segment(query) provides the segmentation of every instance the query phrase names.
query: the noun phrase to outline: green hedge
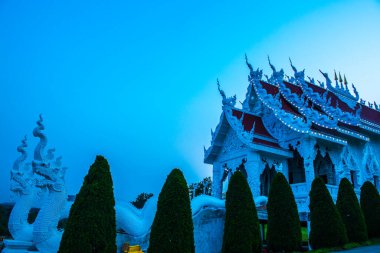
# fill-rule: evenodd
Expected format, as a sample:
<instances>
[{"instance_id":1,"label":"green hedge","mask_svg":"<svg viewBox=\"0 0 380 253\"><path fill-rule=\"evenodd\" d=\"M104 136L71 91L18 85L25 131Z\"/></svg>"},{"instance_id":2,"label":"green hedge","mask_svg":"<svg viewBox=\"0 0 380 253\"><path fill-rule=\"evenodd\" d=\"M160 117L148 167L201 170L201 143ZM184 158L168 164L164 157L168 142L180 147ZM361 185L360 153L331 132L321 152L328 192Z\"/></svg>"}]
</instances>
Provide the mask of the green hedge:
<instances>
[{"instance_id":1,"label":"green hedge","mask_svg":"<svg viewBox=\"0 0 380 253\"><path fill-rule=\"evenodd\" d=\"M235 172L230 179L226 196L226 204L225 202L226 212L222 251L224 253L255 253L261 252L261 239L259 225L256 208L253 199L252 194L246 179L241 172Z\"/></svg>"},{"instance_id":2,"label":"green hedge","mask_svg":"<svg viewBox=\"0 0 380 253\"><path fill-rule=\"evenodd\" d=\"M380 238L380 198L379 193L375 187L372 183L367 181L363 184L361 188L360 203L363 213L367 227L368 233L368 238Z\"/></svg>"},{"instance_id":3,"label":"green hedge","mask_svg":"<svg viewBox=\"0 0 380 253\"><path fill-rule=\"evenodd\" d=\"M285 177L282 173L277 173L274 178L271 185L269 194L267 207L268 215L268 231L267 236L269 249L275 252L284 251L288 252L298 250L300 250L302 238L300 222L297 207L292 190Z\"/></svg>"},{"instance_id":4,"label":"green hedge","mask_svg":"<svg viewBox=\"0 0 380 253\"><path fill-rule=\"evenodd\" d=\"M310 198L310 220L311 224L310 239L310 244L313 249L325 248L341 246L348 242L346 230L339 213L323 181L320 177L316 177L313 181L311 190L309 194Z\"/></svg>"},{"instance_id":5,"label":"green hedge","mask_svg":"<svg viewBox=\"0 0 380 253\"><path fill-rule=\"evenodd\" d=\"M170 252L193 253L195 252L193 229L192 215L187 183L182 173L179 169L174 169L168 176L164 185L158 198L157 209L151 230L148 253L166 253Z\"/></svg>"},{"instance_id":6,"label":"green hedge","mask_svg":"<svg viewBox=\"0 0 380 253\"><path fill-rule=\"evenodd\" d=\"M363 215L362 211L352 185L347 178L343 178L339 185L338 196L336 205L344 223L346 228L348 238L350 242L362 242L368 240L366 224Z\"/></svg>"},{"instance_id":7,"label":"green hedge","mask_svg":"<svg viewBox=\"0 0 380 253\"><path fill-rule=\"evenodd\" d=\"M60 244L59 253L71 253L75 252L86 253L116 253L116 232L115 203L113 191L113 184L109 166L107 160L101 156L97 156L95 162L90 168L88 173L84 179L83 184L77 197L71 208L68 221Z\"/></svg>"}]
</instances>

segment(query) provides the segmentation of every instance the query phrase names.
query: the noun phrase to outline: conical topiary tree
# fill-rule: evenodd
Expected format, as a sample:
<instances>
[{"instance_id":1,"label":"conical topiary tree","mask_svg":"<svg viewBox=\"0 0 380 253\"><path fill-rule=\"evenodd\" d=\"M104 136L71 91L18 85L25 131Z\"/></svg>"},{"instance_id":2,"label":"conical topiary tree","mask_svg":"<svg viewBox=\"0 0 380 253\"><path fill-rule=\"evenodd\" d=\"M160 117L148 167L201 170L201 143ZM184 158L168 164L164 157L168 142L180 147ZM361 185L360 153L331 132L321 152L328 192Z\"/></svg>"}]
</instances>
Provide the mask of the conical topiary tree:
<instances>
[{"instance_id":1,"label":"conical topiary tree","mask_svg":"<svg viewBox=\"0 0 380 253\"><path fill-rule=\"evenodd\" d=\"M193 229L192 215L187 183L182 173L179 169L174 169L168 176L164 185L158 198L157 209L151 230L148 253L166 253L170 252L193 253L195 252Z\"/></svg>"},{"instance_id":2,"label":"conical topiary tree","mask_svg":"<svg viewBox=\"0 0 380 253\"><path fill-rule=\"evenodd\" d=\"M268 198L267 210L268 214L268 227L267 231L268 247L271 250L275 252L283 252L281 251L289 252L299 250L301 245L302 238L301 229L297 206L294 197L293 193L285 177L282 173L277 173L272 182Z\"/></svg>"},{"instance_id":3,"label":"conical topiary tree","mask_svg":"<svg viewBox=\"0 0 380 253\"><path fill-rule=\"evenodd\" d=\"M350 242L362 242L368 239L366 226L362 211L352 185L347 178L343 178L339 185L338 195L336 205L340 214L346 229L348 238Z\"/></svg>"},{"instance_id":4,"label":"conical topiary tree","mask_svg":"<svg viewBox=\"0 0 380 253\"><path fill-rule=\"evenodd\" d=\"M309 195L310 197L310 206L309 204L310 212L311 229L310 234L310 244L313 249L323 248L330 247L341 246L348 242L346 230L343 223L339 213L323 181L320 177L316 177L313 181L311 190Z\"/></svg>"},{"instance_id":5,"label":"conical topiary tree","mask_svg":"<svg viewBox=\"0 0 380 253\"><path fill-rule=\"evenodd\" d=\"M380 238L380 199L379 192L371 182L367 181L361 187L360 201L361 209L362 209L366 224L367 225L368 235L369 238L376 238L374 237Z\"/></svg>"},{"instance_id":6,"label":"conical topiary tree","mask_svg":"<svg viewBox=\"0 0 380 253\"><path fill-rule=\"evenodd\" d=\"M254 202L251 191L247 182L246 179L241 172L235 172L230 179L226 196L226 201L225 205L226 209L226 215L224 229L222 252L225 253L239 253L246 252L252 253L261 252L261 242L260 231L256 208Z\"/></svg>"},{"instance_id":7,"label":"conical topiary tree","mask_svg":"<svg viewBox=\"0 0 380 253\"><path fill-rule=\"evenodd\" d=\"M82 186L71 208L68 221L63 234L58 253L71 253L75 252L86 253L116 253L116 232L115 203L113 191L113 184L109 166L107 160L101 156L97 156L95 162L90 168L88 173L85 178Z\"/></svg>"}]
</instances>

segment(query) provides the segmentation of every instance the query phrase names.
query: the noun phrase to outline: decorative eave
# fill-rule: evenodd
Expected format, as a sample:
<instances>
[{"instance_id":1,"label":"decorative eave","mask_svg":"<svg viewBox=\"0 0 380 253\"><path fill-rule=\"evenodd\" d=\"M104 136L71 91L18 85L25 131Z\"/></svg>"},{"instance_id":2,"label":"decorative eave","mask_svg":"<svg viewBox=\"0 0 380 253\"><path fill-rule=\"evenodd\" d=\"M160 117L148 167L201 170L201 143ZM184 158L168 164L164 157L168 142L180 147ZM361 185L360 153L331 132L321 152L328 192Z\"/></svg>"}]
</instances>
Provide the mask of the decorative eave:
<instances>
[{"instance_id":1,"label":"decorative eave","mask_svg":"<svg viewBox=\"0 0 380 253\"><path fill-rule=\"evenodd\" d=\"M362 120L362 122L365 124L361 124L360 127L361 128L368 131L373 133L378 134L380 135L380 127L372 127L375 126L371 124L370 126L366 125L368 124L367 122Z\"/></svg>"},{"instance_id":2,"label":"decorative eave","mask_svg":"<svg viewBox=\"0 0 380 253\"><path fill-rule=\"evenodd\" d=\"M363 123L372 127L374 128L372 129L380 129L380 125L373 123L364 119L361 119L362 123Z\"/></svg>"},{"instance_id":3,"label":"decorative eave","mask_svg":"<svg viewBox=\"0 0 380 253\"><path fill-rule=\"evenodd\" d=\"M329 92L328 90L325 90L321 97L319 92L314 92L314 90L308 86L316 84L308 83L303 80L298 80L303 91L313 103L321 107L325 113L331 117L335 118L339 121L346 124L353 125L360 125L360 109L356 110L356 115L347 112L343 112L337 104L335 108L331 104L331 98L327 99ZM345 103L342 100L341 103Z\"/></svg>"},{"instance_id":4,"label":"decorative eave","mask_svg":"<svg viewBox=\"0 0 380 253\"><path fill-rule=\"evenodd\" d=\"M355 138L364 141L370 141L368 137L353 131L341 128L336 125L338 121L336 116L328 116L316 111L312 108L308 108L307 104L308 100L305 101L305 97L299 97L291 92L286 86L282 79L267 78L268 80L274 80L278 84L272 86L278 88L278 93L274 96L270 94L262 87L261 82L262 72L258 70L254 71L251 65L247 63L250 70L250 76L249 80L251 85L253 86L257 96L266 107L273 111L276 118L292 130L326 140L343 145L347 145L347 139L322 133L318 131L310 130L311 122L321 127L331 129L350 138ZM295 78L290 79L293 83L302 89L303 96L309 94L311 103L316 97L322 102L325 98L320 97L319 93L313 92L312 88L309 88L304 80L304 70L299 72L297 70L291 63L291 65L295 73ZM282 109L282 105L280 101L280 95L306 118L304 119L293 114L289 113ZM324 105L320 104L319 106L323 107ZM304 92L306 88L308 92Z\"/></svg>"},{"instance_id":5,"label":"decorative eave","mask_svg":"<svg viewBox=\"0 0 380 253\"><path fill-rule=\"evenodd\" d=\"M304 133L309 133L310 123L312 122L306 122L303 118L287 112L282 109L282 105L279 99L281 94L279 93L274 97L270 94L267 93L266 89L263 88L259 80L251 79L255 91L257 96L264 105L268 108L273 111L276 118L288 127L297 132Z\"/></svg>"},{"instance_id":6,"label":"decorative eave","mask_svg":"<svg viewBox=\"0 0 380 253\"><path fill-rule=\"evenodd\" d=\"M279 86L279 91L284 98L291 104L298 109L299 112L303 115L310 121L311 121L316 124L327 128L334 129L336 128L337 124L337 120L334 118L323 114L317 111L312 108L309 108L308 105L309 101L304 94L300 97L296 94L292 93L292 92L287 86L284 82L281 82Z\"/></svg>"},{"instance_id":7,"label":"decorative eave","mask_svg":"<svg viewBox=\"0 0 380 253\"><path fill-rule=\"evenodd\" d=\"M222 115L221 113L220 121L215 131L216 132L211 131L212 138L211 145L208 149L204 149L204 163L212 164L217 157L220 153L222 149L224 140L229 130L232 129L236 134L240 142L248 148L261 152L265 153L269 153L276 156L284 157L289 158L293 156L292 152L286 149L281 148L278 144L277 140L270 136L265 136L255 133L255 122L250 131L246 131L243 124L244 114L250 114L249 112L238 109L228 105L224 105ZM233 115L233 111L237 111L242 113L240 119Z\"/></svg>"},{"instance_id":8,"label":"decorative eave","mask_svg":"<svg viewBox=\"0 0 380 253\"><path fill-rule=\"evenodd\" d=\"M336 143L341 145L345 146L349 143L346 140L325 134L323 134L319 132L315 131L312 131L311 130L310 135L319 139L325 140Z\"/></svg>"},{"instance_id":9,"label":"decorative eave","mask_svg":"<svg viewBox=\"0 0 380 253\"><path fill-rule=\"evenodd\" d=\"M267 137L262 135L256 134L255 122L249 132L244 129L243 121L245 113L246 115L251 113L235 108L228 107L224 107L224 112L228 122L232 128L236 133L240 141L250 148L255 150L264 152L284 157L293 157L293 153L286 149L280 147L277 140L271 136ZM242 112L242 115L239 120L237 117L233 116L232 110Z\"/></svg>"},{"instance_id":10,"label":"decorative eave","mask_svg":"<svg viewBox=\"0 0 380 253\"><path fill-rule=\"evenodd\" d=\"M208 149L204 148L204 162L208 164L212 164L213 162L219 154L223 145L223 142L230 127L223 111L220 117L220 120L214 132L211 129L211 144L209 148Z\"/></svg>"},{"instance_id":11,"label":"decorative eave","mask_svg":"<svg viewBox=\"0 0 380 253\"><path fill-rule=\"evenodd\" d=\"M319 126L326 128L335 130L345 135L365 141L369 141L370 139L368 137L356 132L347 129L343 129L338 126L338 120L329 117L313 109L313 103L310 109L308 106L309 100L305 96L303 92L301 97L291 91L283 81L279 86L279 91L284 98L295 107L297 108L299 112L305 116L308 120ZM292 85L297 85L295 84L289 84Z\"/></svg>"}]
</instances>

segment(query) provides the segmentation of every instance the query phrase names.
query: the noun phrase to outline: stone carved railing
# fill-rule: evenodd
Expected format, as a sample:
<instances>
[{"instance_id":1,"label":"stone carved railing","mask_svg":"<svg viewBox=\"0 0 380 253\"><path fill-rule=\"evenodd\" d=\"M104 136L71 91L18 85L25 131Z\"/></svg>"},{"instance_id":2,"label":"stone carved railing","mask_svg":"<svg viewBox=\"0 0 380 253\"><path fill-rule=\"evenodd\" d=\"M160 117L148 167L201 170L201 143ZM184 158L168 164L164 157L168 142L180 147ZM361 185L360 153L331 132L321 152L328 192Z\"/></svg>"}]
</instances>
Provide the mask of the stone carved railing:
<instances>
[{"instance_id":1,"label":"stone carved railing","mask_svg":"<svg viewBox=\"0 0 380 253\"><path fill-rule=\"evenodd\" d=\"M326 184L326 186L328 190L334 201L335 203L337 198L338 192L339 187L335 185Z\"/></svg>"},{"instance_id":2,"label":"stone carved railing","mask_svg":"<svg viewBox=\"0 0 380 253\"><path fill-rule=\"evenodd\" d=\"M295 198L300 197L307 197L308 193L307 189L307 185L306 182L304 183L300 183L290 184L291 187L293 191Z\"/></svg>"},{"instance_id":3,"label":"stone carved railing","mask_svg":"<svg viewBox=\"0 0 380 253\"><path fill-rule=\"evenodd\" d=\"M290 184L291 187L297 203L298 205L298 200L296 199L306 198L307 198L309 193L307 190L307 184L305 183L297 183L295 184ZM329 192L332 197L334 202L336 202L338 194L339 186L336 185L326 184L326 186ZM354 190L357 196L358 200L360 199L360 189L356 189L356 187Z\"/></svg>"}]
</instances>

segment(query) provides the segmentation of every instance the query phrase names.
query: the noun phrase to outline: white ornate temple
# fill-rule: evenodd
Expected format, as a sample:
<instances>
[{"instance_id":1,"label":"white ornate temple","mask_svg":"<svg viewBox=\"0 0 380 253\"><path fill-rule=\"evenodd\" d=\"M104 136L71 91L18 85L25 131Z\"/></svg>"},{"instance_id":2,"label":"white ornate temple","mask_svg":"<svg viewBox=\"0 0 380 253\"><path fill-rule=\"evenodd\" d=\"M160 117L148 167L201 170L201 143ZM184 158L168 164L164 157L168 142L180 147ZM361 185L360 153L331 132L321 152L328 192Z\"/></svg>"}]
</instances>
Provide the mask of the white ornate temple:
<instances>
[{"instance_id":1,"label":"white ornate temple","mask_svg":"<svg viewBox=\"0 0 380 253\"><path fill-rule=\"evenodd\" d=\"M241 108L236 107L236 96L227 97L218 84L223 105L219 123L212 133L211 146L204 153L204 162L213 165L213 195L220 198L224 197L231 172L241 170L246 176L254 197L268 195L270 184L276 171L281 171L287 178L293 190L300 213L308 211L308 195L313 179L318 176L324 180L332 196L336 200L339 182L344 177L348 178L354 186L356 192L359 193L361 185L366 181L370 181L380 188L380 107L375 103L367 103L361 99L353 83L353 95L349 90L346 78L336 74L332 82L327 73L320 71L326 81L316 83L312 77L305 80L304 70L299 72L291 63L294 73L293 77L285 76L283 70L277 71L268 58L273 74L264 81L262 70L254 70L246 58L246 63L250 71L246 96Z\"/></svg>"},{"instance_id":2,"label":"white ornate temple","mask_svg":"<svg viewBox=\"0 0 380 253\"><path fill-rule=\"evenodd\" d=\"M308 196L312 180L317 176L323 178L332 196L336 200L340 178L346 177L350 180L359 194L361 184L368 180L372 182L380 189L380 109L376 103L367 103L361 99L353 84L353 95L349 92L347 79L335 74L334 85L326 73L321 72L326 80L317 85L313 79L305 80L304 71L299 71L291 64L295 77L285 77L283 69L279 71L271 64L273 74L264 81L262 70L254 70L247 60L247 65L250 71L248 78L249 84L246 96L241 108L235 107L237 96L229 97L218 87L223 99L222 112L219 123L212 135L211 146L205 151L204 162L213 165L212 196L201 195L191 200L191 205L194 228L195 253L220 253L222 248L225 213L225 203L223 199L232 172L239 170L245 175L251 188L260 221L266 222L267 216L265 209L270 184L276 171L281 171L287 178L293 190L302 222L307 221L308 205ZM3 253L53 253L57 252L63 231L57 228L59 220L67 218L72 202L68 201L65 186L65 174L66 168L62 166L61 157L54 157L54 148L47 149L47 138L44 132L45 127L41 116L33 132L33 136L39 139L31 161L27 161L27 142L25 138L17 149L20 154L11 170L11 192L17 197L8 222L8 227L13 239L5 240ZM157 195L148 200L143 209L139 210L129 203L117 202L115 206L118 250L127 242L133 245L141 245L144 251L148 248L150 231L157 207ZM40 210L34 223L28 223L28 213L35 203L39 204Z\"/></svg>"}]
</instances>

